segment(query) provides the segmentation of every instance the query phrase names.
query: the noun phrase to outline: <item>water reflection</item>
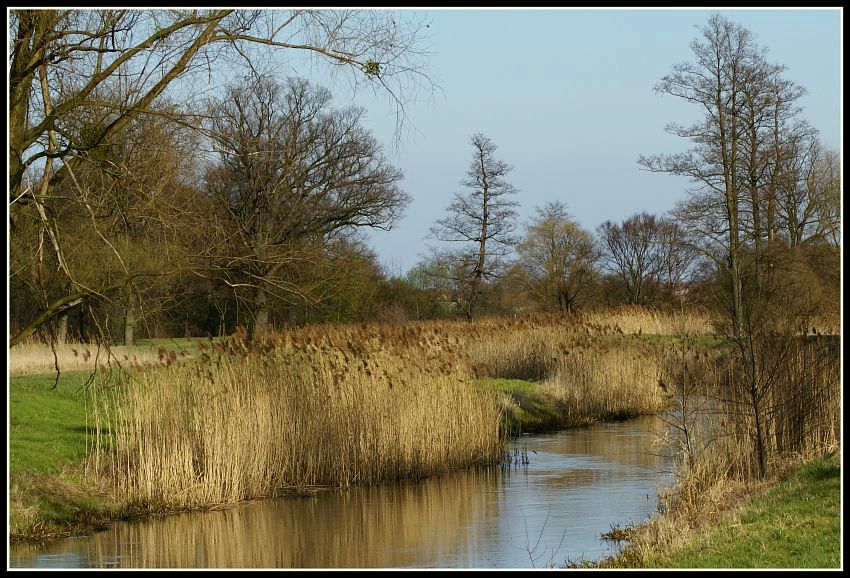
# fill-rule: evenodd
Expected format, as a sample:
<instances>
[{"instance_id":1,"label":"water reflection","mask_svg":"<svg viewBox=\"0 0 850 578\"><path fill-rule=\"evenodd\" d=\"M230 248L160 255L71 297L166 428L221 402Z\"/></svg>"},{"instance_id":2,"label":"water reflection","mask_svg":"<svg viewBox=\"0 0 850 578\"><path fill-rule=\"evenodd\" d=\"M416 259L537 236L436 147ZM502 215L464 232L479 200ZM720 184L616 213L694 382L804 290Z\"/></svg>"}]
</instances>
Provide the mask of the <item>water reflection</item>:
<instances>
[{"instance_id":1,"label":"water reflection","mask_svg":"<svg viewBox=\"0 0 850 578\"><path fill-rule=\"evenodd\" d=\"M12 567L313 568L469 567L481 568L561 565L568 559L593 558L612 553L615 546L599 537L613 525L645 519L654 512L657 485L670 480L662 471L669 469L669 458L660 455L652 443L663 424L658 418L642 418L618 424L601 424L585 429L521 438L514 444L529 454L528 466L481 468L421 481L321 493L311 497L259 501L228 510L170 516L118 524L109 530L89 537L65 540L41 548L17 544L10 553Z\"/></svg>"}]
</instances>

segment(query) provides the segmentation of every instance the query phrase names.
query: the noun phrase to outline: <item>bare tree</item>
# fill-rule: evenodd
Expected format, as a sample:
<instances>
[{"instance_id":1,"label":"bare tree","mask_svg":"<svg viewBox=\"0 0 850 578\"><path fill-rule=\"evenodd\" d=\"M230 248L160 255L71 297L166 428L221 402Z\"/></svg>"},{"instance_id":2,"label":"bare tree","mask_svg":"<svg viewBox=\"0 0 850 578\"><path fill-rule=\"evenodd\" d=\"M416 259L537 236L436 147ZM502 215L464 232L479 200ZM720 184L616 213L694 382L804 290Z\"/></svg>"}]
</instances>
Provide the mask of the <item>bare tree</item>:
<instances>
[{"instance_id":1,"label":"bare tree","mask_svg":"<svg viewBox=\"0 0 850 578\"><path fill-rule=\"evenodd\" d=\"M743 153L739 156L740 165L738 169L742 185L741 214L742 242L753 244L755 257L761 261L766 252L765 241L771 242L775 236L776 226L776 196L778 181L788 159L784 153L784 141L795 132L805 133L810 130L799 123L789 124L801 110L794 103L806 93L805 89L781 76L786 69L783 65L769 64L764 57L765 51L754 47L748 64L738 72L740 79L741 106L737 113L743 126L740 144Z\"/></svg>"},{"instance_id":2,"label":"bare tree","mask_svg":"<svg viewBox=\"0 0 850 578\"><path fill-rule=\"evenodd\" d=\"M814 198L831 198L835 193L817 192L812 170L819 155L815 130L796 118L799 111L793 104L805 91L780 76L785 68L769 64L748 30L715 14L702 29L702 39L691 43L697 63L678 64L655 88L701 106L703 120L689 127L670 126L668 130L691 141L696 146L685 154L642 157L638 161L649 170L690 176L697 185L688 198L677 206L674 213L690 245L715 262L715 278L726 287L719 294L722 313L720 319L730 339L728 379L720 401L725 407L731 424L729 433L752 443L757 476L764 477L782 444L776 444L778 416L793 415L802 398L792 393L804 389L807 377L794 372L798 352L810 348L805 333L823 300L815 272L799 249L804 240L831 235L830 210L820 213ZM798 420L795 428L810 418L799 412L790 421ZM825 381L817 385L829 389L835 384ZM818 221L822 213L826 218L822 228Z\"/></svg>"},{"instance_id":3,"label":"bare tree","mask_svg":"<svg viewBox=\"0 0 850 578\"><path fill-rule=\"evenodd\" d=\"M630 304L648 305L652 302L658 290L665 267L665 258L670 257L670 247L664 235L663 222L654 215L643 212L625 219L620 225L609 220L598 226L598 235L605 250L605 267L617 275L622 283L625 290L626 302Z\"/></svg>"},{"instance_id":4,"label":"bare tree","mask_svg":"<svg viewBox=\"0 0 850 578\"><path fill-rule=\"evenodd\" d=\"M808 242L835 242L840 234L839 204L835 202L840 198L840 170L835 153L824 149L816 135L809 131L787 142L788 158L781 173L776 200L778 217L777 222L782 238L790 247L796 247Z\"/></svg>"},{"instance_id":5,"label":"bare tree","mask_svg":"<svg viewBox=\"0 0 850 578\"><path fill-rule=\"evenodd\" d=\"M91 153L135 119L163 114L157 103L169 95L182 106L168 111L172 121L193 125L204 111L195 97L210 90L207 80L225 63L254 67L260 58L271 58L281 53L311 54L342 71L350 71L355 87L363 84L389 96L397 104L398 118L404 119L404 105L422 84L429 85L421 42L424 25L414 14L397 14L387 11L329 10L96 10L11 10L9 17L9 204L12 237L25 228L16 221L35 218L41 231L36 237L45 239L43 257L49 250L72 289L62 296L52 296L10 340L12 347L45 323L92 296L104 297L123 288L137 275L134 271L103 285L83 284L65 257L70 248L58 217L46 207L60 179L72 178ZM119 260L120 252L113 242L111 250ZM87 130L77 130L82 119ZM191 82L203 78L203 87Z\"/></svg>"},{"instance_id":6,"label":"bare tree","mask_svg":"<svg viewBox=\"0 0 850 578\"><path fill-rule=\"evenodd\" d=\"M554 306L560 311L571 312L575 303L590 286L596 276L595 263L599 257L599 252L592 234L582 228L569 214L566 205L556 200L539 208L517 249L521 265L525 271L530 291L539 303L548 308Z\"/></svg>"},{"instance_id":7,"label":"bare tree","mask_svg":"<svg viewBox=\"0 0 850 578\"><path fill-rule=\"evenodd\" d=\"M250 289L256 312L255 334L263 335L269 327L269 296L309 295L310 291L292 281L292 269L315 263L315 252L346 232L365 227L389 229L399 217L409 198L397 187L404 173L386 163L379 143L361 124L364 112L361 108L331 109L331 92L294 77L280 84L265 76L233 84L217 107L210 131L221 160L207 172L208 191L222 210L224 240L212 246L224 277L232 285ZM322 282L320 278L312 280L315 288Z\"/></svg>"},{"instance_id":8,"label":"bare tree","mask_svg":"<svg viewBox=\"0 0 850 578\"><path fill-rule=\"evenodd\" d=\"M817 223L817 235L836 248L841 245L842 216L841 157L837 151L823 146L811 174L812 190L815 198L814 205L815 219Z\"/></svg>"},{"instance_id":9,"label":"bare tree","mask_svg":"<svg viewBox=\"0 0 850 578\"><path fill-rule=\"evenodd\" d=\"M468 190L467 194L456 193L454 199L447 208L448 215L438 220L430 231L437 240L466 244L470 249L450 253L454 256L452 269L458 272L460 285L464 287L463 313L470 321L480 307L485 282L499 278L503 265L502 258L508 253L515 240L512 234L516 226L515 219L517 202L508 198L517 192L505 178L513 168L495 157L496 145L487 137L479 133L471 136L470 143L474 148L473 159L462 183Z\"/></svg>"},{"instance_id":10,"label":"bare tree","mask_svg":"<svg viewBox=\"0 0 850 578\"><path fill-rule=\"evenodd\" d=\"M696 185L689 199L679 204L675 212L679 224L692 240L692 247L713 260L727 284L729 294L722 299L728 308L731 332L736 337L743 327L743 259L754 259L755 267L746 266L747 271L758 280L772 264L771 246L779 237L780 227L792 220L789 227L812 226L814 204L800 203L800 186L789 186L789 181L804 182L802 165L813 156L810 144L815 142L817 131L797 118L800 110L796 103L806 90L783 77L786 67L767 62L764 49L758 46L749 30L715 14L701 30L703 38L690 43L697 62L678 64L656 87L657 92L667 93L701 106L705 113L702 121L688 127L671 124L667 131L692 141L696 146L684 154L640 157L639 163L649 170L689 176ZM782 205L794 204L800 211L789 213Z\"/></svg>"},{"instance_id":11,"label":"bare tree","mask_svg":"<svg viewBox=\"0 0 850 578\"><path fill-rule=\"evenodd\" d=\"M688 152L672 155L641 156L638 162L649 170L688 176L697 184L696 194L705 193L711 213L720 217L714 221L721 226L722 252L713 256L727 273L731 298L731 326L735 335L739 334L742 326L741 261L742 242L741 233L741 197L745 179L740 170L745 152L744 137L748 125L742 115L744 108L744 84L752 75L752 67L759 54L750 31L715 13L702 29L702 42L696 39L690 44L697 62L676 64L655 88L656 92L667 93L704 107L705 113L703 120L688 127L670 124L667 131L692 141L696 146Z\"/></svg>"}]
</instances>

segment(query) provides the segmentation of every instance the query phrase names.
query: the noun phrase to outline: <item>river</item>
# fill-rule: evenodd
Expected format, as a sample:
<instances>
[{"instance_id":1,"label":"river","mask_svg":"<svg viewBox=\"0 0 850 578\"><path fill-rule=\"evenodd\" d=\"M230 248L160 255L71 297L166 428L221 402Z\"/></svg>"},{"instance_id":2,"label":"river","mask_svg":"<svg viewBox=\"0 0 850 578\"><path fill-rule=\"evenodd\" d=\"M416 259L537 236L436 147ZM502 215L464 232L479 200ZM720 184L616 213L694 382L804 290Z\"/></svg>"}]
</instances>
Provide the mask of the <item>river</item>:
<instances>
[{"instance_id":1,"label":"river","mask_svg":"<svg viewBox=\"0 0 850 578\"><path fill-rule=\"evenodd\" d=\"M618 545L601 537L613 527L644 521L657 510L656 490L672 482L671 457L654 443L665 426L661 417L645 416L636 419L540 435L518 437L510 442L514 464L465 470L423 480L319 492L308 497L260 500L224 510L180 514L119 523L95 535L68 538L45 545L12 544L8 563L14 568L539 568L564 566L568 561L591 560L616 553Z\"/></svg>"}]
</instances>

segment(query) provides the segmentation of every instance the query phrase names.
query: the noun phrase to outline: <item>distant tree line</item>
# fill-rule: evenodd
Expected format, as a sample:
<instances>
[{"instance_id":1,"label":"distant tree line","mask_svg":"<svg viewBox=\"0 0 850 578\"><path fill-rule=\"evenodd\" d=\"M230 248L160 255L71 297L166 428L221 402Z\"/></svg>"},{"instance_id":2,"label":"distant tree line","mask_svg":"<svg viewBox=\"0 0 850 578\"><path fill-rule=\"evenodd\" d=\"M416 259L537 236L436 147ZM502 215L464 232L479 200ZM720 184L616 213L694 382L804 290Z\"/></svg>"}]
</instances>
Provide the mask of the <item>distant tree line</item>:
<instances>
[{"instance_id":1,"label":"distant tree line","mask_svg":"<svg viewBox=\"0 0 850 578\"><path fill-rule=\"evenodd\" d=\"M51 341L104 339L129 343L140 337L224 335L246 325L256 337L288 324L515 315L540 309L570 313L588 307L628 304L677 307L701 304L727 313L731 335L747 334L747 325L770 315L770 300L780 293L807 315L838 311L840 279L840 166L838 154L824 146L794 104L805 91L782 77L783 67L768 63L745 29L713 17L692 47L698 61L675 66L656 90L702 105L706 118L690 127L671 125L670 130L695 144L689 153L640 157L646 170L691 176L696 186L687 199L662 216L642 212L586 230L559 199L538 207L528 223L517 222L521 193L509 181L511 166L497 156L497 144L481 133L471 136L472 158L456 195L431 230L436 246L403 276L387 274L365 241L364 230L396 225L410 199L401 187L404 174L385 159L381 145L362 125L363 109L334 105L331 92L304 79L260 73L263 50L308 51L354 72L356 79L394 97L403 116L403 88L413 79L428 81L417 47L420 22L395 20L389 14L323 10L273 11L12 10L10 14L9 317L11 346L35 333ZM229 62L242 73L211 97L194 82L214 71L217 62ZM285 29L304 42L283 41Z\"/></svg>"}]
</instances>

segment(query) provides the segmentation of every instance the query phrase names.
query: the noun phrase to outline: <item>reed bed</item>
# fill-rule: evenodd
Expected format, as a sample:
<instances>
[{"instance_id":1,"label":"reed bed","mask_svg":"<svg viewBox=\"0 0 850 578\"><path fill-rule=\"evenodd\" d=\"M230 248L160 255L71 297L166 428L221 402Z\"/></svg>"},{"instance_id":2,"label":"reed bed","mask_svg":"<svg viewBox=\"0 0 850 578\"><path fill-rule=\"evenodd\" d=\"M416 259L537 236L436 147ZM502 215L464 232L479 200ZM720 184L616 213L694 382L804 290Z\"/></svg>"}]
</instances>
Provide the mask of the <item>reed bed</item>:
<instances>
[{"instance_id":1,"label":"reed bed","mask_svg":"<svg viewBox=\"0 0 850 578\"><path fill-rule=\"evenodd\" d=\"M280 332L257 344L240 334L225 342L198 342L199 354L180 363L168 356L164 368L139 368L116 383L108 372L90 392L95 436L93 468L110 478L117 493L140 507L155 509L194 509L319 486L345 486L376 483L401 478L421 478L453 469L499 462L505 441L504 406L492 389L481 386L478 377L515 377L537 382L542 396L552 396L574 425L659 411L664 403L658 384L662 356L658 347L626 334L613 314L592 317L548 314L512 319L499 318L474 321L411 322L406 324L312 325ZM635 309L631 317L657 318L655 329L661 331L663 318L669 331L686 324Z\"/></svg>"},{"instance_id":2,"label":"reed bed","mask_svg":"<svg viewBox=\"0 0 850 578\"><path fill-rule=\"evenodd\" d=\"M419 478L458 468L497 462L501 452L500 411L491 392L470 385L471 375L460 366L446 365L426 372L416 359L399 359L380 351L309 349L270 347L261 352L244 351L232 345L230 349L223 346L200 359L141 374L138 380L101 392L94 401L102 407L100 414L111 416L105 429L112 437L101 444L117 448L101 465L115 481L116 490L133 502L168 509L183 509L230 503L307 487L371 484L398 478Z\"/></svg>"},{"instance_id":3,"label":"reed bed","mask_svg":"<svg viewBox=\"0 0 850 578\"><path fill-rule=\"evenodd\" d=\"M612 327L614 331L629 334L676 335L709 335L715 333L711 318L707 311L697 308L690 308L683 310L650 308L641 306L623 306L593 310L583 313L582 318L586 323Z\"/></svg>"},{"instance_id":4,"label":"reed bed","mask_svg":"<svg viewBox=\"0 0 850 578\"><path fill-rule=\"evenodd\" d=\"M759 410L767 469L763 477L757 450L754 406L746 386L753 377L745 361L723 348L711 352L685 346L668 357L667 379L675 401L675 408L668 418L671 427L665 442L677 450L676 485L659 495L659 511L665 515L654 517L629 533L629 546L619 559L620 564L641 566L645 560L661 552L678 550L703 528L710 526L759 488L782 477L796 464L841 451L841 391L839 342L833 337L786 337L774 343L762 343L759 349L761 371L754 374L760 385Z\"/></svg>"},{"instance_id":5,"label":"reed bed","mask_svg":"<svg viewBox=\"0 0 850 578\"><path fill-rule=\"evenodd\" d=\"M663 390L658 386L660 371L659 358L650 350L632 345L618 348L578 349L561 360L552 376L542 383L541 392L552 396L559 402L574 423L613 419L621 419L638 415L654 414L664 410L666 400Z\"/></svg>"},{"instance_id":6,"label":"reed bed","mask_svg":"<svg viewBox=\"0 0 850 578\"><path fill-rule=\"evenodd\" d=\"M754 477L759 470L757 448L755 441L757 406L761 431L762 451L768 472L781 472L789 463L816 458L830 451L839 451L841 442L841 399L840 342L834 337L786 338L765 339L755 347L755 371L747 358L730 357L723 367L724 374L720 384L723 397L723 416L727 423L726 432L742 443L749 443L749 450L743 453L748 460L738 477ZM757 385L759 397L757 405L753 402L749 388L754 381Z\"/></svg>"},{"instance_id":7,"label":"reed bed","mask_svg":"<svg viewBox=\"0 0 850 578\"><path fill-rule=\"evenodd\" d=\"M659 384L665 369L665 353L661 346L630 337L619 336L615 339L606 339L582 329L589 326L578 325L566 330L560 326L538 327L526 331L492 337L469 345L472 366L480 376L537 381L536 394L559 408L558 421L564 425L580 425L608 419L617 419L660 412L665 406L665 395Z\"/></svg>"},{"instance_id":8,"label":"reed bed","mask_svg":"<svg viewBox=\"0 0 850 578\"><path fill-rule=\"evenodd\" d=\"M841 317L839 313L838 315L819 315L814 317L809 333L809 334L832 335L841 335Z\"/></svg>"}]
</instances>

